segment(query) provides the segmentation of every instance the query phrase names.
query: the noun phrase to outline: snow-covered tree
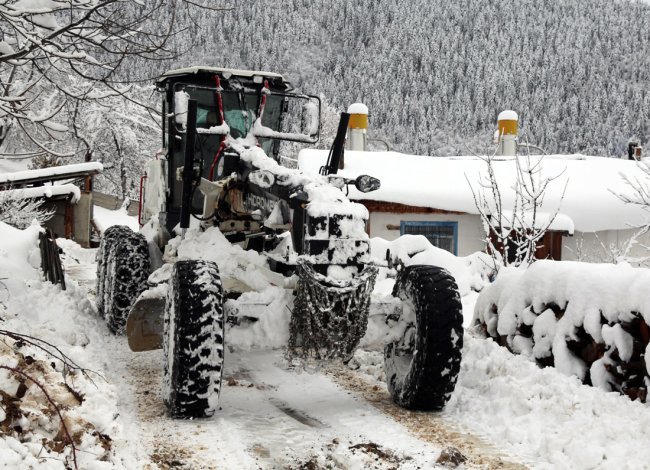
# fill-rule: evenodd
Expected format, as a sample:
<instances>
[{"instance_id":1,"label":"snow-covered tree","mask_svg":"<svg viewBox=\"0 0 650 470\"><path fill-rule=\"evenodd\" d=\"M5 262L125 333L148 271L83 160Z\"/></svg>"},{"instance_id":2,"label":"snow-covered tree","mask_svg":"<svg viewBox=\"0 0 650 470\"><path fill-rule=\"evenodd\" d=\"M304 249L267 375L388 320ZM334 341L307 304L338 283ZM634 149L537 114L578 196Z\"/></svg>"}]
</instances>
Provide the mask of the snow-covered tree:
<instances>
[{"instance_id":1,"label":"snow-covered tree","mask_svg":"<svg viewBox=\"0 0 650 470\"><path fill-rule=\"evenodd\" d=\"M224 14L196 18L196 46L190 46L186 36L174 38L175 47L188 52L179 60L153 64L157 71L189 63L276 71L291 79L300 91L326 95L334 109L345 110L349 104L360 100L370 107L370 136L382 136L391 142L391 148L409 153L436 155L477 153L490 140L498 113L504 109L515 109L521 117L522 130L549 153L575 153L618 156L625 154L627 138L637 135L642 145L650 140L650 89L650 5L640 2L613 2L606 0L522 0L515 9L507 0L465 0L457 3L440 0L416 0L409 2L391 2L387 0L360 0L352 6L344 0L288 1L280 8L269 8L264 0L239 1L235 10ZM127 72L139 76L143 73L135 66Z\"/></svg>"},{"instance_id":2,"label":"snow-covered tree","mask_svg":"<svg viewBox=\"0 0 650 470\"><path fill-rule=\"evenodd\" d=\"M124 0L0 0L0 147L2 153L21 158L46 154L69 158L73 153L60 149L60 143L68 137L70 115L62 117L63 109L93 102L100 103L109 97L128 96L129 88L120 75L122 67L130 60L144 61L172 59L176 53L170 46L170 39L184 31L188 26L178 24L177 19L183 11L186 16L193 10L213 8L191 0L157 0L146 2L135 2ZM12 128L18 141L3 146Z\"/></svg>"},{"instance_id":3,"label":"snow-covered tree","mask_svg":"<svg viewBox=\"0 0 650 470\"><path fill-rule=\"evenodd\" d=\"M557 208L551 213L542 213L542 208L548 186L562 175L556 175L551 177L542 175L543 156L520 155L515 158L516 180L513 186L508 188L501 187L495 172L494 156L483 157L487 172L481 176L478 187L474 187L468 182L484 227L486 250L492 257L494 264L493 268L497 270L502 266L515 265L513 266L530 265L536 258L536 251L545 234L556 219L566 186L566 182ZM514 192L514 198L506 197L505 192ZM506 202L512 199L512 203Z\"/></svg>"},{"instance_id":4,"label":"snow-covered tree","mask_svg":"<svg viewBox=\"0 0 650 470\"><path fill-rule=\"evenodd\" d=\"M44 209L42 200L20 197L20 190L6 190L0 192L0 221L18 228L23 229L31 225L35 219L42 225L54 215L54 210Z\"/></svg>"},{"instance_id":5,"label":"snow-covered tree","mask_svg":"<svg viewBox=\"0 0 650 470\"><path fill-rule=\"evenodd\" d=\"M96 181L96 189L123 198L138 199L138 179L143 172L143 165L146 160L153 157L160 146L160 115L151 108L158 103L151 103L152 87L142 87L134 85L129 93L129 97L117 96L108 97L100 103L75 103L74 108L66 110L75 139L71 143L75 146L69 149L80 159L101 161L105 168Z\"/></svg>"}]
</instances>

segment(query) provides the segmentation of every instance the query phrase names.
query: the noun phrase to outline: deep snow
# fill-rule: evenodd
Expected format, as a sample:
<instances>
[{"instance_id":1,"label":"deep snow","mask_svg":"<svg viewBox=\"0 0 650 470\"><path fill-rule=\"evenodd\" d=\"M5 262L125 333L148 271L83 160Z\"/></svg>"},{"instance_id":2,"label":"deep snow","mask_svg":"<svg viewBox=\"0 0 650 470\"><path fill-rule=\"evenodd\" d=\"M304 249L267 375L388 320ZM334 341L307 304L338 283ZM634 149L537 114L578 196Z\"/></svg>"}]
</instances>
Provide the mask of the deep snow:
<instances>
[{"instance_id":1,"label":"deep snow","mask_svg":"<svg viewBox=\"0 0 650 470\"><path fill-rule=\"evenodd\" d=\"M256 347L271 346L286 317L286 286L274 286L254 274L260 258L224 243L218 232L192 233L178 247L182 257L208 252L220 265L222 272L240 272L252 284L264 291L258 300L271 303L270 320L258 331L230 330L235 350L228 352L220 412L212 419L193 422L168 420L160 398L161 352L130 353L124 339L113 337L94 312L92 297L95 250L86 250L69 241L62 241L67 272L80 282L69 277L67 292L40 280L36 269L38 258L35 252L36 226L21 232L0 224L0 278L5 277L9 295L0 327L33 334L56 344L83 366L101 373L107 380L95 379L98 388L80 380L74 383L85 392L86 401L74 412L113 439L107 462L93 462L90 454L85 454L85 468L162 468L175 461L189 468L297 468L309 462L334 468L432 468L444 442L427 440L426 428L442 423L470 443L464 453L486 457L495 452L511 460L539 469L644 468L650 460L650 407L618 395L582 385L552 368L540 369L524 356L514 356L491 341L465 333L462 365L457 388L443 413L410 414L397 424L391 410L402 413L395 406L366 401L366 394L334 384L338 372L298 374L283 369L280 351ZM430 246L410 261L445 264L457 278L462 291L465 320L472 317L478 288L483 286L479 259L456 259ZM8 468L22 468L30 461L39 468L63 468L62 460L37 458L39 449L6 436L0 440L0 460ZM365 348L355 356L359 369L346 371L375 393L385 393L379 349ZM364 452L370 442L391 458L376 460L377 454ZM384 296L390 289L390 279L380 280L375 296ZM419 252L415 238L411 243L402 240L402 252ZM0 375L0 389L15 385L6 375ZM481 466L477 457L466 465L469 469ZM373 251L386 246L373 241Z\"/></svg>"}]
</instances>

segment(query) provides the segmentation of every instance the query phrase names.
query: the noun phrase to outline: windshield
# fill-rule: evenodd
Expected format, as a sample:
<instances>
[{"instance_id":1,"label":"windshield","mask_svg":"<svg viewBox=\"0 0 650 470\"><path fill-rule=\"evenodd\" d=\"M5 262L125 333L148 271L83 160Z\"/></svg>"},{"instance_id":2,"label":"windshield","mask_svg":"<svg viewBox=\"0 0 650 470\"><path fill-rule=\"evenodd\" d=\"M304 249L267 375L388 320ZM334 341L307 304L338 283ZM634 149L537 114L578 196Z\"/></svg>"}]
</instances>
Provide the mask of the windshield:
<instances>
[{"instance_id":1,"label":"windshield","mask_svg":"<svg viewBox=\"0 0 650 470\"><path fill-rule=\"evenodd\" d=\"M230 135L234 138L243 138L250 132L256 120L260 105L260 93L240 91L222 91L221 96L225 122L229 128ZM219 125L218 94L215 90L195 87L184 87L185 97L196 100L198 105L197 114L197 128L209 128ZM261 125L277 132L280 132L283 97L274 95L267 95ZM260 137L259 143L269 155L272 149L270 139ZM184 114L185 107L177 103L176 114L181 117L176 121L183 124L185 119Z\"/></svg>"}]
</instances>

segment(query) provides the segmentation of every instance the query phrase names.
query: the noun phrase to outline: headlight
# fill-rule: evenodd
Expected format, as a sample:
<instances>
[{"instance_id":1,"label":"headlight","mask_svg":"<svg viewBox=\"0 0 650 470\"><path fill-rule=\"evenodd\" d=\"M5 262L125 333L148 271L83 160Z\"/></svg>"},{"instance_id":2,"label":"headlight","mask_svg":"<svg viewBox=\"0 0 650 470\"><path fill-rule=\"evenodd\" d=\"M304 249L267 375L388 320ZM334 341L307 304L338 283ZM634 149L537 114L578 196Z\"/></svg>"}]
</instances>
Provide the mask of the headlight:
<instances>
[{"instance_id":1,"label":"headlight","mask_svg":"<svg viewBox=\"0 0 650 470\"><path fill-rule=\"evenodd\" d=\"M355 179L355 186L360 192L365 193L369 192L374 191L380 188L380 180L376 178L372 177L368 175L361 175Z\"/></svg>"},{"instance_id":2,"label":"headlight","mask_svg":"<svg viewBox=\"0 0 650 470\"><path fill-rule=\"evenodd\" d=\"M264 170L257 170L249 173L249 181L258 186L264 189L270 188L275 182L275 176L270 171Z\"/></svg>"}]
</instances>

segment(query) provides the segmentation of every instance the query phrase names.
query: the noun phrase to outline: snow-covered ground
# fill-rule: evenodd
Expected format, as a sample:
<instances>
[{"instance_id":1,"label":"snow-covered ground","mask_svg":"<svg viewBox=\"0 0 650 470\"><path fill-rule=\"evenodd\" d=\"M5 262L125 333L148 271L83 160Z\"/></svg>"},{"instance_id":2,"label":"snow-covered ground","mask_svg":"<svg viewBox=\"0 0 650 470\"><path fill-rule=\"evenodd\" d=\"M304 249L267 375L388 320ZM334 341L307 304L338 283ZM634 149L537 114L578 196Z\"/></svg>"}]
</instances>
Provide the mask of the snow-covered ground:
<instances>
[{"instance_id":1,"label":"snow-covered ground","mask_svg":"<svg viewBox=\"0 0 650 470\"><path fill-rule=\"evenodd\" d=\"M39 280L36 226L20 232L0 223L0 316L0 328L37 337L54 344L88 372L92 382L79 373L64 372L62 363L27 345L19 347L0 333L0 365L16 366L18 353L55 366L39 375L48 387L65 380L84 397L81 403L60 406L73 431L79 433L77 450L78 468L356 468L434 468L443 448L456 447L467 459L464 468L617 469L647 468L650 457L650 407L615 394L582 385L577 378L568 377L551 368L539 369L534 363L466 330L461 371L455 392L443 413L413 413L392 405L382 379L382 352L364 348L356 354L357 369L334 364L314 373L297 374L284 368L281 349L250 350L242 332L233 335L240 347L227 354L220 411L210 420L178 421L168 419L159 393L162 376L162 352L131 353L124 338L112 336L94 310L95 250L82 249L73 242L61 240L68 279L66 291ZM72 465L70 445L61 447L60 424L33 387L29 387L41 411L26 407L18 428L12 424L5 405L0 410L0 462L7 468L64 468ZM445 263L458 279L467 324L473 315L477 288L482 281L471 259L454 258L433 249L422 253L418 262ZM253 255L225 248L219 235L207 233L190 237L178 253L190 256L198 249L209 250L226 270L243 269L258 262ZM5 370L0 370L0 396L17 396L18 381ZM278 287L268 287L265 295L276 299L275 310L285 309ZM262 339L282 327L269 324L253 334ZM379 280L376 297L388 288L387 280ZM275 311L269 315L277 321L287 318L285 312ZM251 274L248 282L264 285ZM44 416L29 424L37 411Z\"/></svg>"},{"instance_id":2,"label":"snow-covered ground","mask_svg":"<svg viewBox=\"0 0 650 470\"><path fill-rule=\"evenodd\" d=\"M102 232L112 225L125 225L136 231L140 228L136 217L128 216L126 209L122 208L114 211L95 205L94 208L94 221L98 229L102 231Z\"/></svg>"}]
</instances>

